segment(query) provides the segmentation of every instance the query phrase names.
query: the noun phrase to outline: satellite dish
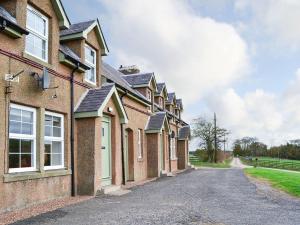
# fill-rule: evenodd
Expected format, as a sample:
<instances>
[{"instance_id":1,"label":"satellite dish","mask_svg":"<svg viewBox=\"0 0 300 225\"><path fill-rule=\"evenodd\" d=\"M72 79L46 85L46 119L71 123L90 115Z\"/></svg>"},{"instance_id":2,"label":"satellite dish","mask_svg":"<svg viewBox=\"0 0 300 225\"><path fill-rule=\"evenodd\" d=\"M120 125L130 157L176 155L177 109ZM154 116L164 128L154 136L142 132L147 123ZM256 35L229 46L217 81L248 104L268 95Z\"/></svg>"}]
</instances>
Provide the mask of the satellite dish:
<instances>
[{"instance_id":1,"label":"satellite dish","mask_svg":"<svg viewBox=\"0 0 300 225\"><path fill-rule=\"evenodd\" d=\"M40 82L40 87L44 90L49 89L50 85L50 78L47 68L44 67L43 70L42 77L41 75Z\"/></svg>"}]
</instances>

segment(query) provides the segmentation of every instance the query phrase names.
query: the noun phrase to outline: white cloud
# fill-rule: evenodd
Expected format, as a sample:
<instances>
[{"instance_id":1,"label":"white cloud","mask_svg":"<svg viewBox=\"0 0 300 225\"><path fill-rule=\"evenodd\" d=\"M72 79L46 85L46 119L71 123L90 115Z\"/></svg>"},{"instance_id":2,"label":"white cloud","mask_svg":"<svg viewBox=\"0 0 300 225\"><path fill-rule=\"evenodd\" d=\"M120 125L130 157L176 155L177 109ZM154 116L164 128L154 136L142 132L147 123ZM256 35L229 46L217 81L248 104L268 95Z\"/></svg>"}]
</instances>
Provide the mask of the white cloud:
<instances>
[{"instance_id":1,"label":"white cloud","mask_svg":"<svg viewBox=\"0 0 300 225\"><path fill-rule=\"evenodd\" d=\"M279 94L269 93L259 89L241 96L233 89L229 89L219 92L215 95L206 99L208 103L208 108L217 112L218 118L221 125L232 131L231 138L240 138L244 136L252 136L257 137L266 143L272 145L284 143L289 140L300 138L300 88L300 68L296 73L295 79L290 84L283 93Z\"/></svg>"},{"instance_id":2,"label":"white cloud","mask_svg":"<svg viewBox=\"0 0 300 225\"><path fill-rule=\"evenodd\" d=\"M125 65L137 64L147 71L154 71L158 75L159 80L167 82L169 89L176 91L178 97L183 97L185 105L192 103L198 100L206 93L215 89L226 86L239 79L247 73L248 69L248 60L247 45L232 25L224 23L218 22L210 18L205 18L195 14L188 3L188 1L174 0L154 0L150 1L130 0L123 0L117 1L105 0L101 3L106 7L106 13L103 18L105 19L104 24L109 28L111 52L115 62Z\"/></svg>"},{"instance_id":3,"label":"white cloud","mask_svg":"<svg viewBox=\"0 0 300 225\"><path fill-rule=\"evenodd\" d=\"M263 0L265 1L257 0L236 0L235 4L235 8L239 11L249 13L249 9L252 14L253 25L251 29L255 29L260 28L256 31L269 34L268 39L274 40L273 46L274 48L274 43L289 47L294 50L300 49L300 31L299 27L300 15L300 0Z\"/></svg>"}]
</instances>

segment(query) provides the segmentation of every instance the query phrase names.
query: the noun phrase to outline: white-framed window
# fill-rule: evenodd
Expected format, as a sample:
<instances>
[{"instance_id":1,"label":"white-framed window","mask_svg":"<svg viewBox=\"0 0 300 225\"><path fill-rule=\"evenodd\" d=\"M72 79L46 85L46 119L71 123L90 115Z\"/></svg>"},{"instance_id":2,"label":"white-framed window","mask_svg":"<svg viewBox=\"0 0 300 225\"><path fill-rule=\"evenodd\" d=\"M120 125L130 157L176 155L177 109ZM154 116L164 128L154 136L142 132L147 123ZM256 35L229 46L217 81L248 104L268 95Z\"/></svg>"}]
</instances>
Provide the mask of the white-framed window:
<instances>
[{"instance_id":1,"label":"white-framed window","mask_svg":"<svg viewBox=\"0 0 300 225\"><path fill-rule=\"evenodd\" d=\"M171 160L176 160L177 159L176 146L176 139L175 138L171 138L170 143L171 141L170 145L171 151Z\"/></svg>"},{"instance_id":2,"label":"white-framed window","mask_svg":"<svg viewBox=\"0 0 300 225\"><path fill-rule=\"evenodd\" d=\"M151 90L148 90L147 93L147 98L151 103L152 101L152 94Z\"/></svg>"},{"instance_id":3,"label":"white-framed window","mask_svg":"<svg viewBox=\"0 0 300 225\"><path fill-rule=\"evenodd\" d=\"M85 77L85 81L86 81L92 84L96 85L97 80L96 75L96 63L97 61L96 52L93 48L88 45L85 45L85 62L91 69L86 71Z\"/></svg>"},{"instance_id":4,"label":"white-framed window","mask_svg":"<svg viewBox=\"0 0 300 225\"><path fill-rule=\"evenodd\" d=\"M27 8L27 18L26 27L29 33L30 34L26 36L26 40L25 49L26 53L33 56L46 62L48 62L48 25L49 21L47 17L42 14L32 7L28 5Z\"/></svg>"},{"instance_id":5,"label":"white-framed window","mask_svg":"<svg viewBox=\"0 0 300 225\"><path fill-rule=\"evenodd\" d=\"M142 130L140 129L138 129L138 153L137 151L138 155L138 159L142 159L143 155L142 142Z\"/></svg>"},{"instance_id":6,"label":"white-framed window","mask_svg":"<svg viewBox=\"0 0 300 225\"><path fill-rule=\"evenodd\" d=\"M50 112L46 111L48 112L45 112L45 120L44 149L44 166L45 170L58 169L64 168L64 116L60 114Z\"/></svg>"},{"instance_id":7,"label":"white-framed window","mask_svg":"<svg viewBox=\"0 0 300 225\"><path fill-rule=\"evenodd\" d=\"M23 172L32 171L36 171L36 109L14 104L10 104L9 125L9 173Z\"/></svg>"}]
</instances>

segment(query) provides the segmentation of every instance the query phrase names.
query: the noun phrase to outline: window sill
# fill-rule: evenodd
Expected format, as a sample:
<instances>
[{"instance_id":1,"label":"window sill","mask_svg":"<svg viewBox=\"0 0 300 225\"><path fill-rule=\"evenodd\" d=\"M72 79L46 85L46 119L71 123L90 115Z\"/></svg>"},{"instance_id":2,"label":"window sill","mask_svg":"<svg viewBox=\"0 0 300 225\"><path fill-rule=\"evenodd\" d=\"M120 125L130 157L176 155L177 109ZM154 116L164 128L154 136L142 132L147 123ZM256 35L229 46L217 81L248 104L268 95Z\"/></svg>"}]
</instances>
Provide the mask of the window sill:
<instances>
[{"instance_id":1,"label":"window sill","mask_svg":"<svg viewBox=\"0 0 300 225\"><path fill-rule=\"evenodd\" d=\"M48 171L40 172L27 172L21 173L5 174L3 177L4 183L8 183L12 182L21 181L32 180L45 178L54 177L71 175L72 174L71 170L46 170Z\"/></svg>"},{"instance_id":2,"label":"window sill","mask_svg":"<svg viewBox=\"0 0 300 225\"><path fill-rule=\"evenodd\" d=\"M23 57L33 61L40 64L45 67L52 69L53 69L53 66L50 64L40 59L29 54L25 52L23 52Z\"/></svg>"}]
</instances>

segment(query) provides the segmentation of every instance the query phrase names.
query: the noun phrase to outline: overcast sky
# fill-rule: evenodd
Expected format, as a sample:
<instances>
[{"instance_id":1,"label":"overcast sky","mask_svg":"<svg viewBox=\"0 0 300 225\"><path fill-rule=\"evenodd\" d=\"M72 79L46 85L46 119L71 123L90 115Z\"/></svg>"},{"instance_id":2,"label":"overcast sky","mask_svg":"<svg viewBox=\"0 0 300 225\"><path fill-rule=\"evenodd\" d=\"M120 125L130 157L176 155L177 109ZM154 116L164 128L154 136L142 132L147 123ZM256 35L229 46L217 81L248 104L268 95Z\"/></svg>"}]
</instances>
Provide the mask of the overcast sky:
<instances>
[{"instance_id":1,"label":"overcast sky","mask_svg":"<svg viewBox=\"0 0 300 225\"><path fill-rule=\"evenodd\" d=\"M145 72L155 72L158 80L167 82L168 91L176 91L176 96L183 99L185 109L184 116L189 123L195 117L204 115L212 117L213 111L217 113L220 124L230 130L232 139L244 136L254 136L271 145L276 145L300 137L300 0L141 0L62 0L72 23L98 18L104 31L111 54L103 59L115 67L122 65L137 65Z\"/></svg>"}]
</instances>

